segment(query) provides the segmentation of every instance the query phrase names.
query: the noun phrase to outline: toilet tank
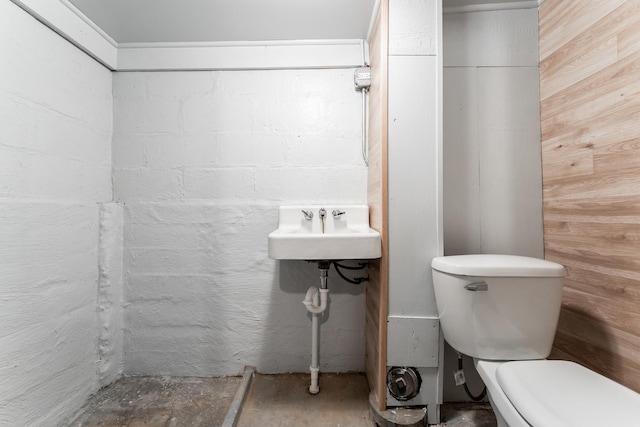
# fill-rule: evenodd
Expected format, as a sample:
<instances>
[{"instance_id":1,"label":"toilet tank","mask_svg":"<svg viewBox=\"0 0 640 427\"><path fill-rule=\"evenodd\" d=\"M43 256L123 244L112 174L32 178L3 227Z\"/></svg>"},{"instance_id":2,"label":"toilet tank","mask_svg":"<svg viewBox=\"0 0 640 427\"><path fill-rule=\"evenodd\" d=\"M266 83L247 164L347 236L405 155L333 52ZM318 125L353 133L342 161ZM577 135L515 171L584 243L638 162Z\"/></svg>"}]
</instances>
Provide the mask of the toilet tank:
<instances>
[{"instance_id":1,"label":"toilet tank","mask_svg":"<svg viewBox=\"0 0 640 427\"><path fill-rule=\"evenodd\" d=\"M563 281L565 270L563 266L552 262L529 257L481 254L438 257L431 261L436 301L444 337L455 350L476 358L492 360L522 360L547 358L551 350L560 312Z\"/></svg>"}]
</instances>

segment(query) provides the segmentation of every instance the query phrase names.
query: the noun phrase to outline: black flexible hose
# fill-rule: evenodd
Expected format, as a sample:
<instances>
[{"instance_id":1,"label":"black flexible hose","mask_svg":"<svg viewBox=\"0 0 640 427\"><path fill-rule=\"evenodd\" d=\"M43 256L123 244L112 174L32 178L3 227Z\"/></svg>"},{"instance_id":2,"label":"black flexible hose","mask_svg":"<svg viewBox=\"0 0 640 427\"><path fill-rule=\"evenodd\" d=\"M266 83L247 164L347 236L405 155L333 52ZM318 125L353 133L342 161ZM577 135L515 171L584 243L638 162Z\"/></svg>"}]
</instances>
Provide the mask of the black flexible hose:
<instances>
[{"instance_id":1,"label":"black flexible hose","mask_svg":"<svg viewBox=\"0 0 640 427\"><path fill-rule=\"evenodd\" d=\"M368 281L368 277L363 277L351 279L345 276L339 269L342 268L353 270L359 270L365 268L367 264L361 264L361 267L351 267L342 265L335 262L331 262L334 266L336 271L342 279L350 283L358 285L364 283L362 282Z\"/></svg>"},{"instance_id":2,"label":"black flexible hose","mask_svg":"<svg viewBox=\"0 0 640 427\"><path fill-rule=\"evenodd\" d=\"M355 270L361 270L367 267L368 265L368 263L358 263L358 266L349 266L342 264L339 263L335 261L333 262L334 266L336 266L344 269Z\"/></svg>"},{"instance_id":3,"label":"black flexible hose","mask_svg":"<svg viewBox=\"0 0 640 427\"><path fill-rule=\"evenodd\" d=\"M481 401L485 398L487 390L486 386L485 386L479 396L473 396L466 383L463 384L465 392L470 399L475 402ZM463 370L463 365L462 354L458 354L458 368L459 370Z\"/></svg>"}]
</instances>

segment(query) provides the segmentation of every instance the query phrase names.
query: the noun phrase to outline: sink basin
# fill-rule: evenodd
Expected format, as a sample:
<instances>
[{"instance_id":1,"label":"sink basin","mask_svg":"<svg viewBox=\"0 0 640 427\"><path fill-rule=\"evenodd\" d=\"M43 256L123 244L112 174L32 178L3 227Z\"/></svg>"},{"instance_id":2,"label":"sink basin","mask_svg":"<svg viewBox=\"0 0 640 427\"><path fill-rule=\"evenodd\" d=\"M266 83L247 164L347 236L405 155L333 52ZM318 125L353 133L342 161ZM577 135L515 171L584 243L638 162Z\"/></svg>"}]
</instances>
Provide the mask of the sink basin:
<instances>
[{"instance_id":1,"label":"sink basin","mask_svg":"<svg viewBox=\"0 0 640 427\"><path fill-rule=\"evenodd\" d=\"M380 234L369 227L369 216L368 205L321 205L280 206L279 211L279 221L278 228L268 235L268 254L271 259L282 260L334 260L357 259L370 259L381 258L381 241ZM322 223L319 212L322 207L326 210L324 234L322 228ZM303 210L314 214L310 219L305 218ZM345 213L336 217L331 213L335 210Z\"/></svg>"}]
</instances>

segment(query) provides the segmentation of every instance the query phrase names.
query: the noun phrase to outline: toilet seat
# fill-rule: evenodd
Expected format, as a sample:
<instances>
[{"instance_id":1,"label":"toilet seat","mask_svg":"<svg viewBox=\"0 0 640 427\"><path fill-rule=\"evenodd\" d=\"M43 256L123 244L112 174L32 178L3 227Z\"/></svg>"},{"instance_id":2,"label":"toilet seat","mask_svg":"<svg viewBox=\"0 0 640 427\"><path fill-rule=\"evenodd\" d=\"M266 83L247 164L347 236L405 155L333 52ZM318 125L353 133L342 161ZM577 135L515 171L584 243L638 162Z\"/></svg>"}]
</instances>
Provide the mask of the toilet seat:
<instances>
[{"instance_id":1,"label":"toilet seat","mask_svg":"<svg viewBox=\"0 0 640 427\"><path fill-rule=\"evenodd\" d=\"M562 426L573 427L602 426L629 426L640 425L640 394L574 362L555 360L537 360L531 361L506 362L497 368L496 376L500 386L516 409L531 426Z\"/></svg>"},{"instance_id":2,"label":"toilet seat","mask_svg":"<svg viewBox=\"0 0 640 427\"><path fill-rule=\"evenodd\" d=\"M531 425L520 415L501 388L497 380L496 370L502 365L509 362L502 361L484 360L474 358L474 364L478 373L485 384L488 392L488 397L497 419L498 427L531 427Z\"/></svg>"}]
</instances>

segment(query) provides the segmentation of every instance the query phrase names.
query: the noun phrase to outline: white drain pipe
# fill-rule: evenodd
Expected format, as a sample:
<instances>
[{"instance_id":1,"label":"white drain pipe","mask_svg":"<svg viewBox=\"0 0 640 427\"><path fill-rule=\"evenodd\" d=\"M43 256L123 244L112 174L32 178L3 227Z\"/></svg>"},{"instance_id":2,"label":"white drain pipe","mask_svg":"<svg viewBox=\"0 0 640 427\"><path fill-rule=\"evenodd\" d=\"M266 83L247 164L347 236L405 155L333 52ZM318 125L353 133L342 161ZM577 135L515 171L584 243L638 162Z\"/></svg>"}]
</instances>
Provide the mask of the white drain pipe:
<instances>
[{"instance_id":1,"label":"white drain pipe","mask_svg":"<svg viewBox=\"0 0 640 427\"><path fill-rule=\"evenodd\" d=\"M308 311L312 313L312 353L310 370L311 378L311 383L309 388L310 394L315 394L319 393L318 379L319 375L319 315L326 310L328 301L327 275L328 269L321 269L321 288L310 287L307 292L303 303L306 307Z\"/></svg>"},{"instance_id":2,"label":"white drain pipe","mask_svg":"<svg viewBox=\"0 0 640 427\"><path fill-rule=\"evenodd\" d=\"M325 288L319 289L315 287L310 287L308 290L303 303L306 307L308 311L314 314L321 314L326 310L327 306L327 297L329 290ZM317 305L317 299L318 293L320 296L320 305Z\"/></svg>"}]
</instances>

